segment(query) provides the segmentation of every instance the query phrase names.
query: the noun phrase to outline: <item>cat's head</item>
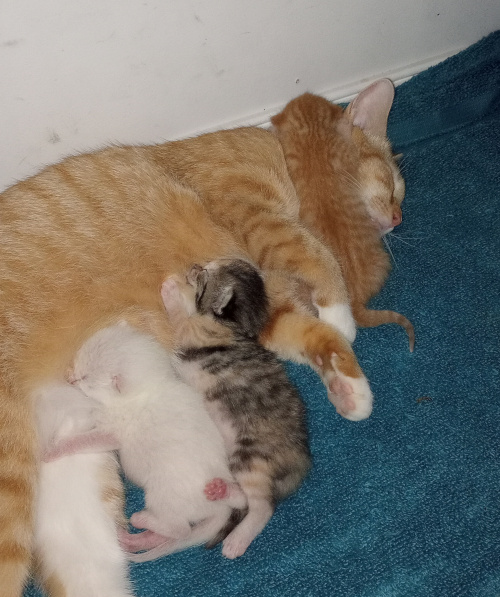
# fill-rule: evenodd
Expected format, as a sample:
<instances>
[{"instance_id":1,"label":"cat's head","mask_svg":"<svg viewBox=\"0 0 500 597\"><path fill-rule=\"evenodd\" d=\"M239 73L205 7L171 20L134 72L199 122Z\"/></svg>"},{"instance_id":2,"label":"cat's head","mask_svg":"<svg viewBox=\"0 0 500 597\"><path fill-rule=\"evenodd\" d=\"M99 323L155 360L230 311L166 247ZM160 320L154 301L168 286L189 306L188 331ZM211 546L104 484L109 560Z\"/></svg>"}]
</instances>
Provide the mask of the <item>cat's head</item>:
<instances>
[{"instance_id":1,"label":"cat's head","mask_svg":"<svg viewBox=\"0 0 500 597\"><path fill-rule=\"evenodd\" d=\"M109 348L106 335L101 331L87 340L82 346L77 353L72 367L67 373L67 379L69 383L82 391L84 395L103 403L107 403L114 394L119 393L119 389L118 385L119 379L113 371L114 367L114 363L110 362L109 355Z\"/></svg>"},{"instance_id":2,"label":"cat's head","mask_svg":"<svg viewBox=\"0 0 500 597\"><path fill-rule=\"evenodd\" d=\"M371 219L382 235L390 231L402 221L401 205L405 192L405 185L387 137L387 121L394 97L394 86L390 80L383 79L374 83L360 93L344 110L340 107L319 96L307 93L292 100L283 111L271 119L275 131L283 146L287 159L294 154L297 144L310 142L314 136L335 139L336 156L330 162L336 173L337 183L350 186L363 202Z\"/></svg>"},{"instance_id":3,"label":"cat's head","mask_svg":"<svg viewBox=\"0 0 500 597\"><path fill-rule=\"evenodd\" d=\"M256 338L264 327L268 313L268 301L261 275L253 265L241 259L221 260L212 262L203 268L199 266L194 266L188 275L188 280L196 289L195 303L197 312L204 315L209 315L224 324L229 326L238 334L250 338Z\"/></svg>"},{"instance_id":4,"label":"cat's head","mask_svg":"<svg viewBox=\"0 0 500 597\"><path fill-rule=\"evenodd\" d=\"M99 330L83 343L75 357L72 368L68 373L68 382L77 387L86 395L103 403L108 403L117 397L124 397L141 389L144 384L144 378L151 369L152 360L156 346L149 337L139 333L123 321L119 324Z\"/></svg>"}]
</instances>

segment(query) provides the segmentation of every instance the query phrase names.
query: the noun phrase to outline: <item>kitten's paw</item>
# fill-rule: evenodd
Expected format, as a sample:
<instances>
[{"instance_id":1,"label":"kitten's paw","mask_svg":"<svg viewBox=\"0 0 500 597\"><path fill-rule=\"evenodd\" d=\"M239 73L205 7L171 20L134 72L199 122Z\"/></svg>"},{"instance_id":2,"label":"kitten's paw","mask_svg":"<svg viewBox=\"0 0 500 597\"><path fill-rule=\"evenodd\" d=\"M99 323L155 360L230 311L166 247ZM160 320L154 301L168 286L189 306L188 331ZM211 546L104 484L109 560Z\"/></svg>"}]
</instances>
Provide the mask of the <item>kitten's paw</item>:
<instances>
[{"instance_id":1,"label":"kitten's paw","mask_svg":"<svg viewBox=\"0 0 500 597\"><path fill-rule=\"evenodd\" d=\"M223 546L222 553L226 558L230 559L234 559L244 554L248 546L247 542L238 537L230 535L223 541Z\"/></svg>"},{"instance_id":2,"label":"kitten's paw","mask_svg":"<svg viewBox=\"0 0 500 597\"><path fill-rule=\"evenodd\" d=\"M132 514L130 518L130 524L138 529L148 529L148 525L150 521L148 514L144 511L140 511Z\"/></svg>"},{"instance_id":3,"label":"kitten's paw","mask_svg":"<svg viewBox=\"0 0 500 597\"><path fill-rule=\"evenodd\" d=\"M329 399L334 405L338 413L343 417L349 420L358 421L368 418L371 414L373 405L373 396L366 377L362 375L359 377L350 377L336 370L327 385Z\"/></svg>"},{"instance_id":4,"label":"kitten's paw","mask_svg":"<svg viewBox=\"0 0 500 597\"><path fill-rule=\"evenodd\" d=\"M205 495L208 500L213 501L224 499L229 496L228 486L226 482L221 478L214 478L205 485L204 491Z\"/></svg>"},{"instance_id":5,"label":"kitten's paw","mask_svg":"<svg viewBox=\"0 0 500 597\"><path fill-rule=\"evenodd\" d=\"M56 448L48 448L42 455L42 462L45 463L50 463L61 458L64 455Z\"/></svg>"},{"instance_id":6,"label":"kitten's paw","mask_svg":"<svg viewBox=\"0 0 500 597\"><path fill-rule=\"evenodd\" d=\"M119 543L122 550L128 553L136 553L140 551L149 550L171 541L171 539L148 530L138 533L129 533L124 529L119 529L118 534Z\"/></svg>"},{"instance_id":7,"label":"kitten's paw","mask_svg":"<svg viewBox=\"0 0 500 597\"><path fill-rule=\"evenodd\" d=\"M341 332L351 344L353 342L356 336L356 325L349 305L340 303L325 307L316 306L318 313L318 318L324 322L329 324Z\"/></svg>"}]
</instances>

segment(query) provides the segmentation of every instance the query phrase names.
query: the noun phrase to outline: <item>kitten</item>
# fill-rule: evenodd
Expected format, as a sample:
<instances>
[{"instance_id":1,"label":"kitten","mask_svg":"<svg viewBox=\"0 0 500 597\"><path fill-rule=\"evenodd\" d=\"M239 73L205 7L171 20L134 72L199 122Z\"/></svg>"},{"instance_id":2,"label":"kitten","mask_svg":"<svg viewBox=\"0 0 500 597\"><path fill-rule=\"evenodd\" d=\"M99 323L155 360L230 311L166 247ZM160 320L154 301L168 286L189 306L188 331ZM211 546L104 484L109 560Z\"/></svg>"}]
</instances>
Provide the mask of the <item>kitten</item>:
<instances>
[{"instance_id":1,"label":"kitten","mask_svg":"<svg viewBox=\"0 0 500 597\"><path fill-rule=\"evenodd\" d=\"M124 525L123 514L123 493L121 484L114 482L118 465L115 457L111 453L79 454L41 465L38 493L36 505L34 542L38 576L49 593L60 594L63 586L66 597L128 597L132 595L127 559L118 542L118 530ZM92 407L87 398L66 383L43 387L36 396L38 428L41 452L45 452L52 443L86 430ZM72 404L72 410L68 413L68 403Z\"/></svg>"},{"instance_id":2,"label":"kitten","mask_svg":"<svg viewBox=\"0 0 500 597\"><path fill-rule=\"evenodd\" d=\"M0 444L11 446L0 458L0 577L6 595L20 597L32 556L33 516L38 479L39 453L31 395L45 383L64 380L64 373L81 343L93 332L123 319L155 337L168 349L172 343L172 331L159 296L161 282L170 275L185 272L192 263L203 263L222 257L250 258L265 272L271 315L260 337L266 346L283 356L313 366L325 382L329 398L342 415L354 421L368 417L372 409L372 394L350 344L355 330L347 292L337 260L299 221L299 201L287 171L280 143L272 133L256 128L240 128L150 147L114 147L69 158L4 191L0 198ZM367 103L352 105L355 118L363 117ZM313 310L302 300L301 280ZM315 316L316 304L321 319Z\"/></svg>"},{"instance_id":3,"label":"kitten","mask_svg":"<svg viewBox=\"0 0 500 597\"><path fill-rule=\"evenodd\" d=\"M414 348L414 330L412 324L403 316L393 311L377 311L366 308L368 301L380 291L390 272L390 259L383 246L381 236L400 223L402 218L400 206L404 196L404 182L397 168L385 135L385 126L375 135L364 135L359 127L363 124L351 116L352 109L347 111L319 96L307 93L289 102L283 111L272 118L272 123L283 148L289 173L300 197L300 218L330 246L339 260L350 298L352 311L357 324L363 326L375 326L386 323L397 323L405 329L409 337L410 351ZM393 85L387 79L377 82L375 90L385 97L386 106L385 123L392 101ZM355 101L362 104L365 97L361 94Z\"/></svg>"},{"instance_id":4,"label":"kitten","mask_svg":"<svg viewBox=\"0 0 500 597\"><path fill-rule=\"evenodd\" d=\"M124 324L102 329L85 342L76 355L70 380L83 394L94 408L87 421L87 430L56 443L49 451L47 458L52 459L74 453L118 449L123 470L132 481L144 489L146 508L133 514L130 521L133 526L151 531L163 537L163 542L144 554L129 556L133 562L145 561L176 550L209 541L225 526L233 508L244 508L247 500L229 472L224 444L221 435L205 409L201 395L176 378L167 353L156 341ZM222 481L224 493L217 499L207 499L207 492L216 492ZM131 536L131 542L137 539L140 545L141 537ZM150 541L153 534L147 533L146 540Z\"/></svg>"},{"instance_id":5,"label":"kitten","mask_svg":"<svg viewBox=\"0 0 500 597\"><path fill-rule=\"evenodd\" d=\"M207 405L225 440L229 456L230 470L248 498L248 513L223 541L223 554L230 559L241 556L271 518L276 504L298 488L310 467L310 459L305 418L305 410L297 391L290 382L276 356L258 343L258 336L266 322L268 305L263 281L255 267L242 260L210 262L204 269L196 265L189 273L187 283L170 277L162 286L162 297L176 334L176 369L185 380L204 393Z\"/></svg>"}]
</instances>

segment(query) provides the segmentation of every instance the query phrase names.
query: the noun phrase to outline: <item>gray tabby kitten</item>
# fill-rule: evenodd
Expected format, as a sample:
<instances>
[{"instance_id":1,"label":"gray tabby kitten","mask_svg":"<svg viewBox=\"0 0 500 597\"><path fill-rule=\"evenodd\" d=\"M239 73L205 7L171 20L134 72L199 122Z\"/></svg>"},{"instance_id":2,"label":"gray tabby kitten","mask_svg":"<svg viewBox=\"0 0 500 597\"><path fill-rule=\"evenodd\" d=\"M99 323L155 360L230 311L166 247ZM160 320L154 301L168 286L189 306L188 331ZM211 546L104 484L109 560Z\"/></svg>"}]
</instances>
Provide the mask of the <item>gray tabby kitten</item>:
<instances>
[{"instance_id":1,"label":"gray tabby kitten","mask_svg":"<svg viewBox=\"0 0 500 597\"><path fill-rule=\"evenodd\" d=\"M221 260L209 263L206 267L193 266L185 281L177 277L167 278L162 287L162 299L173 326L176 339L176 368L184 379L204 394L206 404L224 439L228 453L230 470L248 498L248 511L240 523L243 513L234 510L231 524L212 541L212 545L223 539L223 554L230 559L240 556L269 521L278 502L297 490L311 465L304 408L297 391L288 379L285 370L274 354L259 344L257 338L266 322L268 302L262 278L254 266L243 260Z\"/></svg>"}]
</instances>

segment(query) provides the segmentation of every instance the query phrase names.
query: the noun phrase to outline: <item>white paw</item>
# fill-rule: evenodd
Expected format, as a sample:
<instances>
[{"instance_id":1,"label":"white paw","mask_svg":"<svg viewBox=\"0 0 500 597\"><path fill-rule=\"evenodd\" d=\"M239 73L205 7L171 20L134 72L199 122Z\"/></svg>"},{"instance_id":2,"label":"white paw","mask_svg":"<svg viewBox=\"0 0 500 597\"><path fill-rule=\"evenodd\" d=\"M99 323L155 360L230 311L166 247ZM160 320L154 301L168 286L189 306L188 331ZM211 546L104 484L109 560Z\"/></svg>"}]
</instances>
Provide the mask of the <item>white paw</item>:
<instances>
[{"instance_id":1,"label":"white paw","mask_svg":"<svg viewBox=\"0 0 500 597\"><path fill-rule=\"evenodd\" d=\"M352 421L359 421L368 418L371 414L373 406L373 396L367 380L364 376L356 378L349 377L338 372L336 377L330 385L330 388L334 395L332 400L339 414L345 418Z\"/></svg>"},{"instance_id":2,"label":"white paw","mask_svg":"<svg viewBox=\"0 0 500 597\"><path fill-rule=\"evenodd\" d=\"M236 537L231 537L231 533L223 542L223 546L222 553L226 558L230 559L234 559L244 554L248 546L244 541L240 540Z\"/></svg>"},{"instance_id":3,"label":"white paw","mask_svg":"<svg viewBox=\"0 0 500 597\"><path fill-rule=\"evenodd\" d=\"M319 319L331 325L340 331L347 339L351 343L353 342L356 336L356 326L349 304L339 303L326 307L317 306Z\"/></svg>"}]
</instances>

